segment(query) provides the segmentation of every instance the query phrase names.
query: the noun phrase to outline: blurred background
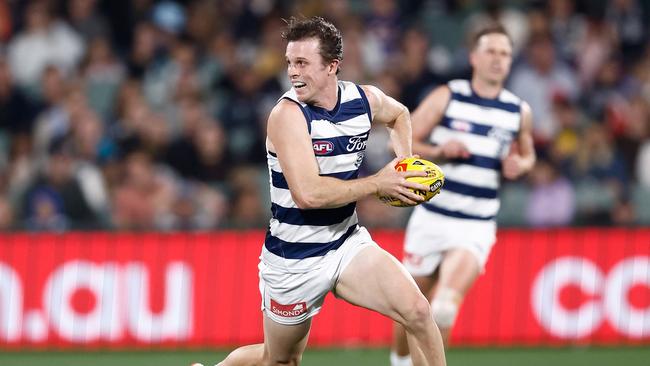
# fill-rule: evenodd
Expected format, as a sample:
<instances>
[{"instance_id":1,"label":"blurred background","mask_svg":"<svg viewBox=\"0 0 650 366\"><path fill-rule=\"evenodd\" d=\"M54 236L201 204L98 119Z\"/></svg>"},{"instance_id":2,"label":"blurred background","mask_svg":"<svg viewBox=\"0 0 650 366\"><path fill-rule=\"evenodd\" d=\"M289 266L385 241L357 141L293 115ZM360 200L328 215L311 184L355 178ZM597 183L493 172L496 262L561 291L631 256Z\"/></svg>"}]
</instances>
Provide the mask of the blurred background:
<instances>
[{"instance_id":1,"label":"blurred background","mask_svg":"<svg viewBox=\"0 0 650 366\"><path fill-rule=\"evenodd\" d=\"M568 339L541 332L539 338L515 331L511 337L458 332L457 345L556 345L600 343L647 344L650 340L650 119L650 1L642 0L411 0L277 0L0 0L0 232L0 305L0 347L16 351L0 355L0 364L39 362L55 356L20 352L25 348L85 347L86 343L104 347L142 345L135 328L100 330L95 339L89 336L96 314L98 325L111 317L101 292L116 262L135 278L146 277L136 290L145 294L153 321L146 345L169 342L175 347L225 347L260 338L255 264L270 212L264 142L267 116L279 96L288 88L282 38L283 19L297 14L324 16L344 33L344 57L340 79L376 85L412 110L431 89L453 78L470 78L466 44L472 31L491 21L500 21L513 37L515 57L507 87L532 105L538 163L527 177L503 185L498 221L506 242L495 254L498 268L509 264L505 249L519 248L523 256L531 242L538 242L532 255L547 258L536 270L565 254L582 256L581 268L597 268L593 276L575 283L584 290L573 303L570 293L567 308L580 310L590 296L601 296L589 283L607 277L619 264L632 259L633 292L628 320L641 321L640 331L620 332L610 325L586 336L578 331ZM164 284L202 279L208 293L230 281L246 287L253 330L249 336L219 335L220 329L197 334L198 325L170 327L186 337L152 337L156 314L161 313L160 328L174 321ZM402 231L410 210L389 208L375 199L366 199L358 205L360 221L390 242L387 248L399 256ZM61 267L89 275L68 292L61 292L56 299L76 311L81 334L55 321L57 308L43 294ZM391 160L386 131L373 128L364 164L365 174L372 173ZM387 324L378 339L355 335L345 339L315 340L325 346L380 347L379 354L370 364L386 364ZM198 296L185 305L177 303L178 314L199 314L198 303L207 315L221 304L218 298ZM511 274L487 269L475 292L476 302ZM151 353L134 363L163 365ZM230 255L240 258L245 252L249 258L238 264L224 264ZM242 328L230 315L223 318L230 330ZM597 316L601 305L594 305L579 316ZM459 360L471 353L451 349L450 358ZM604 355L597 355L590 365L610 365ZM323 363L360 364L364 361L332 361L333 352ZM203 282L194 282L189 294L197 294ZM531 365L552 353L522 361ZM74 353L60 364L74 365ZM222 265L230 277L218 277ZM482 364L466 359L455 364Z\"/></svg>"}]
</instances>

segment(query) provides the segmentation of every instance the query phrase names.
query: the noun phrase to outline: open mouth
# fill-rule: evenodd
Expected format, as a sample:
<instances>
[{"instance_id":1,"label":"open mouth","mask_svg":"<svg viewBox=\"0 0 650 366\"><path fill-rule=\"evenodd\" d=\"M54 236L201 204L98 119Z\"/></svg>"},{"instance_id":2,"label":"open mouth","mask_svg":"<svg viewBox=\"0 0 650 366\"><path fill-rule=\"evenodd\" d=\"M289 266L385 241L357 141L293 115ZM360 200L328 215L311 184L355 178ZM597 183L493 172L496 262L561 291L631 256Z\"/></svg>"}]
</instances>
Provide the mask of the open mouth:
<instances>
[{"instance_id":1,"label":"open mouth","mask_svg":"<svg viewBox=\"0 0 650 366\"><path fill-rule=\"evenodd\" d=\"M298 81L293 82L292 84L295 89L299 89L305 87L306 85L306 83Z\"/></svg>"}]
</instances>

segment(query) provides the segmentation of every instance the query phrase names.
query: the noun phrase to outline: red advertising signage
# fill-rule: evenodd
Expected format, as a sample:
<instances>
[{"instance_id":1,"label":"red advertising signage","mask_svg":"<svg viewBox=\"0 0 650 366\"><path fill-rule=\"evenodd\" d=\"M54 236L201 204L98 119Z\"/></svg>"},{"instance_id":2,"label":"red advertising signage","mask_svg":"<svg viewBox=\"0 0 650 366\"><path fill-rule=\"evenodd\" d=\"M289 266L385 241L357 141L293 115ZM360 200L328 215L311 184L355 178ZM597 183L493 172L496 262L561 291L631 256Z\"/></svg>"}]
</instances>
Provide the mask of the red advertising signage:
<instances>
[{"instance_id":1,"label":"red advertising signage","mask_svg":"<svg viewBox=\"0 0 650 366\"><path fill-rule=\"evenodd\" d=\"M262 341L262 331L257 274L257 264L264 232L255 231L200 234L119 234L115 233L43 234L9 234L0 236L0 348L97 346L106 347L197 346L229 346ZM572 343L621 344L650 343L650 229L573 229L544 231L502 230L484 273L469 294L459 316L451 340L458 345L568 344ZM386 346L391 340L391 322L381 316L346 304L330 296L314 322L309 344ZM399 231L375 231L372 237L399 258L403 233Z\"/></svg>"}]
</instances>

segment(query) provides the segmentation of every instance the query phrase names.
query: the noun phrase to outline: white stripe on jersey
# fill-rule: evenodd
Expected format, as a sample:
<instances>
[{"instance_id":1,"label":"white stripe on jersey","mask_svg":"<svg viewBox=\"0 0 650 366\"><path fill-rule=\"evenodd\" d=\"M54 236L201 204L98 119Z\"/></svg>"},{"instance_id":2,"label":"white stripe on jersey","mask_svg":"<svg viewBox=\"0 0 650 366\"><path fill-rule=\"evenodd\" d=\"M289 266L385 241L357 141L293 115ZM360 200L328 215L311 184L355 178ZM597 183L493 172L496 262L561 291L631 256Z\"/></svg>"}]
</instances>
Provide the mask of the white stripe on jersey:
<instances>
[{"instance_id":1,"label":"white stripe on jersey","mask_svg":"<svg viewBox=\"0 0 650 366\"><path fill-rule=\"evenodd\" d=\"M462 165L442 164L441 168L447 178L451 180L470 185L483 188L498 189L499 183L499 172L492 169L468 165Z\"/></svg>"},{"instance_id":2,"label":"white stripe on jersey","mask_svg":"<svg viewBox=\"0 0 650 366\"><path fill-rule=\"evenodd\" d=\"M499 95L498 100L505 103L510 103L519 105L521 103L521 99L511 92L507 90L503 89Z\"/></svg>"},{"instance_id":3,"label":"white stripe on jersey","mask_svg":"<svg viewBox=\"0 0 650 366\"><path fill-rule=\"evenodd\" d=\"M357 169L357 165L356 167L355 164L358 158L358 154L356 151L355 153L339 155L330 157L324 156L317 156L316 159L320 168L320 174L329 174L341 172L350 171Z\"/></svg>"},{"instance_id":4,"label":"white stripe on jersey","mask_svg":"<svg viewBox=\"0 0 650 366\"><path fill-rule=\"evenodd\" d=\"M282 173L282 169L278 159L267 152L267 162L270 170L272 170L279 173ZM271 176L271 172L269 171L269 177Z\"/></svg>"},{"instance_id":5,"label":"white stripe on jersey","mask_svg":"<svg viewBox=\"0 0 650 366\"><path fill-rule=\"evenodd\" d=\"M466 121L492 125L515 132L517 132L519 128L520 117L519 113L514 113L494 108L482 107L474 104L457 101L452 99L447 107L446 116L452 119L464 120Z\"/></svg>"},{"instance_id":6,"label":"white stripe on jersey","mask_svg":"<svg viewBox=\"0 0 650 366\"><path fill-rule=\"evenodd\" d=\"M429 140L436 144L441 145L450 140L455 139L461 141L469 149L470 153L487 157L498 159L500 159L499 152L501 146L498 140L493 138L450 129L444 126L438 126L434 128Z\"/></svg>"},{"instance_id":7,"label":"white stripe on jersey","mask_svg":"<svg viewBox=\"0 0 650 366\"><path fill-rule=\"evenodd\" d=\"M271 184L270 194L272 202L280 206L287 208L298 208L298 207L293 200L290 190L275 187Z\"/></svg>"},{"instance_id":8,"label":"white stripe on jersey","mask_svg":"<svg viewBox=\"0 0 650 366\"><path fill-rule=\"evenodd\" d=\"M472 94L472 90L470 84L467 80L457 79L459 80L453 80L449 81L448 85L451 91L457 93L467 96L469 96Z\"/></svg>"},{"instance_id":9,"label":"white stripe on jersey","mask_svg":"<svg viewBox=\"0 0 650 366\"><path fill-rule=\"evenodd\" d=\"M366 114L364 114L350 119L343 122L335 123L325 120L312 120L311 125L311 135L313 139L360 135L368 132L370 128L370 123Z\"/></svg>"},{"instance_id":10,"label":"white stripe on jersey","mask_svg":"<svg viewBox=\"0 0 650 366\"><path fill-rule=\"evenodd\" d=\"M435 206L443 208L452 211L456 211L471 215L485 217L493 216L495 212L499 209L500 203L497 198L477 198L443 190L435 198L432 202Z\"/></svg>"},{"instance_id":11,"label":"white stripe on jersey","mask_svg":"<svg viewBox=\"0 0 650 366\"><path fill-rule=\"evenodd\" d=\"M358 223L356 211L346 220L338 224L327 226L296 225L281 223L275 219L271 219L270 224L270 231L272 235L286 242L297 242L326 243L336 240L347 231L349 227ZM336 233L340 234L334 238L333 236Z\"/></svg>"}]
</instances>

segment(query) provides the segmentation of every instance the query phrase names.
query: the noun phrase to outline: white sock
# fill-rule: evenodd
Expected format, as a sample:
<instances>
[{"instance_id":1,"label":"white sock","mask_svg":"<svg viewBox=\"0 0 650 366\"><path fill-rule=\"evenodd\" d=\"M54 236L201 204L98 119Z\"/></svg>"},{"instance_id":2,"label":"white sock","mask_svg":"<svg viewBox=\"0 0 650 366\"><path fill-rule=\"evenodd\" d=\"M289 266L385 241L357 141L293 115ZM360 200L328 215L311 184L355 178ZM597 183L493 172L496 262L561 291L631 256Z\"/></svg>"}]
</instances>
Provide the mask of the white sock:
<instances>
[{"instance_id":1,"label":"white sock","mask_svg":"<svg viewBox=\"0 0 650 366\"><path fill-rule=\"evenodd\" d=\"M403 356L399 356L395 351L391 351L390 356L390 358L391 366L412 366L410 355Z\"/></svg>"}]
</instances>

